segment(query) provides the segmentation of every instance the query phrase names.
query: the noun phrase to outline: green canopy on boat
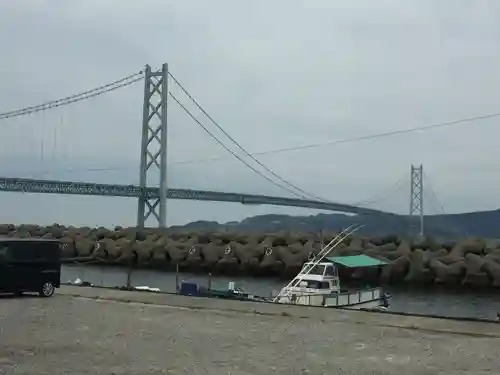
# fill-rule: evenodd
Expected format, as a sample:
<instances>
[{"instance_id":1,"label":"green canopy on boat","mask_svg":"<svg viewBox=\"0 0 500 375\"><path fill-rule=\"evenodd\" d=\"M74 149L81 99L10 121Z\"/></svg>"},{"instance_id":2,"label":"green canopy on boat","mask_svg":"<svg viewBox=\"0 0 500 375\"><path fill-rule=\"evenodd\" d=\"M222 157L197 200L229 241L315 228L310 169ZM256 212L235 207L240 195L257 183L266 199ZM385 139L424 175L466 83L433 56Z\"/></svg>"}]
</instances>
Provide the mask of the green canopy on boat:
<instances>
[{"instance_id":1,"label":"green canopy on boat","mask_svg":"<svg viewBox=\"0 0 500 375\"><path fill-rule=\"evenodd\" d=\"M330 257L326 257L327 260L333 263L349 268L372 267L378 266L382 266L387 264L387 262L365 255L356 255L354 256L344 256Z\"/></svg>"}]
</instances>

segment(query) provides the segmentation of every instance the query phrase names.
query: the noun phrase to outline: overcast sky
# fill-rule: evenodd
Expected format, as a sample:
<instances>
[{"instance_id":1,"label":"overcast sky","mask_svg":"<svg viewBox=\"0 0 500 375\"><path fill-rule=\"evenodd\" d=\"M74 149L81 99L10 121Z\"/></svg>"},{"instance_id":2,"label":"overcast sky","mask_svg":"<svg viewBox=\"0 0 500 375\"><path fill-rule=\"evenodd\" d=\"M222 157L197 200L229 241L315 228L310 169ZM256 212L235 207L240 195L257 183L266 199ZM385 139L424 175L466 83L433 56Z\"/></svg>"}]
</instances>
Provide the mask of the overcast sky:
<instances>
[{"instance_id":1,"label":"overcast sky","mask_svg":"<svg viewBox=\"0 0 500 375\"><path fill-rule=\"evenodd\" d=\"M313 144L449 121L500 111L500 2L492 0L418 0L340 1L334 0L200 1L57 0L23 1L5 0L0 2L0 34L1 56L0 113L84 91L141 70L146 63L157 69L166 61L175 77L189 90L211 116L250 152L255 152ZM429 191L431 186L448 213L500 208L499 118L434 130L263 156L259 159L281 176L315 195L347 204L382 196L387 198L369 207L406 213L408 209L410 165L423 163L427 176L426 211L433 214L439 211ZM0 121L0 175L127 183L137 183L143 85L139 83L85 102L24 117ZM181 162L229 155L174 103L169 106L169 186L290 196L231 158L186 164ZM119 198L69 197L0 193L0 221L100 225L134 225L136 218L136 201ZM169 201L168 224L179 224L194 220L236 221L250 215L268 213L315 214L313 210L212 203ZM172 90L212 131L214 127L172 85ZM100 172L88 170L97 168L110 168Z\"/></svg>"}]
</instances>

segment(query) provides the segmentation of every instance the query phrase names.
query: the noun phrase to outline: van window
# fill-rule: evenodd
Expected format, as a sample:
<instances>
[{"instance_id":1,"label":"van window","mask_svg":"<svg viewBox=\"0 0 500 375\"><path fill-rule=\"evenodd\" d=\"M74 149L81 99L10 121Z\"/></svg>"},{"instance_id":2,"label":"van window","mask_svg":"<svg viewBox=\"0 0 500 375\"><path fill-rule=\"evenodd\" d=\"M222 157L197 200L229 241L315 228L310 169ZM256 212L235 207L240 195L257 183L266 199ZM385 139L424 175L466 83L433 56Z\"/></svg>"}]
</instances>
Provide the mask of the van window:
<instances>
[{"instance_id":1,"label":"van window","mask_svg":"<svg viewBox=\"0 0 500 375\"><path fill-rule=\"evenodd\" d=\"M7 251L7 259L15 261L31 261L38 262L59 260L59 248L57 243L53 242L31 242L26 241L26 242L19 241L10 243L7 248L4 243L0 245L2 247L6 247Z\"/></svg>"},{"instance_id":2,"label":"van window","mask_svg":"<svg viewBox=\"0 0 500 375\"><path fill-rule=\"evenodd\" d=\"M4 260L8 260L10 257L11 251L10 253L10 248L4 244L0 244L0 259Z\"/></svg>"}]
</instances>

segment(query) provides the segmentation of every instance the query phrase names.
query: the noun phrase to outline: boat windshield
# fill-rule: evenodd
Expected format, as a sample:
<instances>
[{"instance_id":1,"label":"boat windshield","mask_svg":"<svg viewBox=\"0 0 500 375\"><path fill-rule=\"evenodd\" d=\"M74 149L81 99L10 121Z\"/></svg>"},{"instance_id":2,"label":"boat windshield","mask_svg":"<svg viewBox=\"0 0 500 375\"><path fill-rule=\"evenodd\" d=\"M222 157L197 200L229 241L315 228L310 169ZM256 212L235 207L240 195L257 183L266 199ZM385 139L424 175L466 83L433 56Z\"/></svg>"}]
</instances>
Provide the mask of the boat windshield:
<instances>
[{"instance_id":1,"label":"boat windshield","mask_svg":"<svg viewBox=\"0 0 500 375\"><path fill-rule=\"evenodd\" d=\"M310 268L310 264L305 264L301 271L301 274L303 274L307 272L307 274L312 275L323 275L325 267L324 265L316 265L308 272L304 270L307 266L308 270Z\"/></svg>"},{"instance_id":2,"label":"boat windshield","mask_svg":"<svg viewBox=\"0 0 500 375\"><path fill-rule=\"evenodd\" d=\"M330 289L330 284L327 282L318 281L314 280L302 280L298 285L299 287L303 287L315 289Z\"/></svg>"}]
</instances>

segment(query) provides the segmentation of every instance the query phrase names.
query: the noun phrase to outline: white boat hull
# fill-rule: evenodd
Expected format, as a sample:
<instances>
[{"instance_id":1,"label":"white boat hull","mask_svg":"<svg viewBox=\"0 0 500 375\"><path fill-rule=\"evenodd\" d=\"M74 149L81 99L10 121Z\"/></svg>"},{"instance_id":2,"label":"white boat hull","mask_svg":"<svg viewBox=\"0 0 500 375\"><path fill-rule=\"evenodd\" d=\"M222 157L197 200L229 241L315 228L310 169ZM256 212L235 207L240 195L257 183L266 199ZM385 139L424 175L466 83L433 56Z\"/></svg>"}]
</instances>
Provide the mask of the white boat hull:
<instances>
[{"instance_id":1,"label":"white boat hull","mask_svg":"<svg viewBox=\"0 0 500 375\"><path fill-rule=\"evenodd\" d=\"M375 309L386 308L388 304L388 300L380 288L364 290L324 294L316 293L303 293L291 291L285 295L279 297L277 302L279 303L300 305L307 306L319 306L333 308L343 308L359 310L360 309Z\"/></svg>"}]
</instances>

